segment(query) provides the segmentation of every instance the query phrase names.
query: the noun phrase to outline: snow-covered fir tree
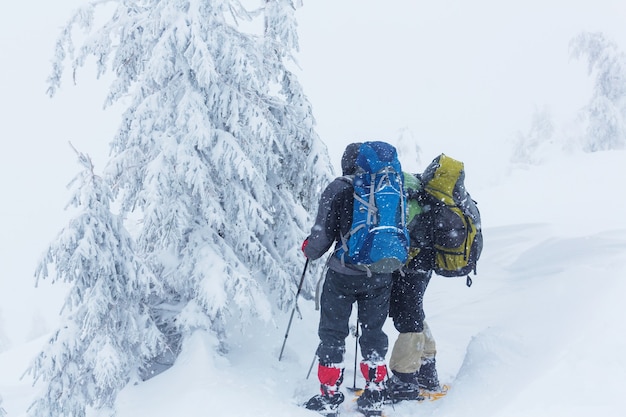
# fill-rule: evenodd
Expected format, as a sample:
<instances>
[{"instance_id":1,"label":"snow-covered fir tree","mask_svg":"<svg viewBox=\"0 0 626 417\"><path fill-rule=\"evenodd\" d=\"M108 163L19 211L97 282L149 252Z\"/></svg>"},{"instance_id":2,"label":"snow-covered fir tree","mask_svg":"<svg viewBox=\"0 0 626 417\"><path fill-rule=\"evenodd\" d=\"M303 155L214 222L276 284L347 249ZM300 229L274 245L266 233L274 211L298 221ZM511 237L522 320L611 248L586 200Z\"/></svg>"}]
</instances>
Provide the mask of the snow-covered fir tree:
<instances>
[{"instance_id":1,"label":"snow-covered fir tree","mask_svg":"<svg viewBox=\"0 0 626 417\"><path fill-rule=\"evenodd\" d=\"M35 311L32 316L30 328L27 334L27 340L34 340L47 334L52 330L48 323L47 317L46 317L39 311Z\"/></svg>"},{"instance_id":2,"label":"snow-covered fir tree","mask_svg":"<svg viewBox=\"0 0 626 417\"><path fill-rule=\"evenodd\" d=\"M533 113L531 121L531 125L527 133L519 132L515 141L511 158L511 162L524 165L528 164L532 165L536 165L542 162L545 150L553 145L555 129L549 109L545 108L540 110L536 108Z\"/></svg>"},{"instance_id":3,"label":"snow-covered fir tree","mask_svg":"<svg viewBox=\"0 0 626 417\"><path fill-rule=\"evenodd\" d=\"M1 395L0 396L0 417L4 417L8 415L7 414L3 407L2 408L3 400L3 399Z\"/></svg>"},{"instance_id":4,"label":"snow-covered fir tree","mask_svg":"<svg viewBox=\"0 0 626 417\"><path fill-rule=\"evenodd\" d=\"M0 352L2 352L8 349L10 345L10 342L4 331L4 321L2 315L2 311L0 308Z\"/></svg>"},{"instance_id":5,"label":"snow-covered fir tree","mask_svg":"<svg viewBox=\"0 0 626 417\"><path fill-rule=\"evenodd\" d=\"M119 217L111 213L109 206L113 196L106 182L94 173L91 160L83 154L78 155L84 170L73 180L74 191L70 204L77 208L77 213L47 250L36 272L37 281L49 277L53 283L63 281L71 285L62 309L63 318L59 327L28 369L35 382L44 384L41 396L34 401L29 410L31 416L62 416L83 417L90 407L106 410L112 405L119 391L129 382L138 380L141 371L150 358L163 349L163 337L150 316L147 302L150 294L158 294L159 286L151 272L136 255L133 242Z\"/></svg>"},{"instance_id":6,"label":"snow-covered fir tree","mask_svg":"<svg viewBox=\"0 0 626 417\"><path fill-rule=\"evenodd\" d=\"M397 138L395 146L404 171L413 173L417 173L419 171L421 162L422 152L417 140L413 132L408 127L404 127L398 131Z\"/></svg>"},{"instance_id":7,"label":"snow-covered fir tree","mask_svg":"<svg viewBox=\"0 0 626 417\"><path fill-rule=\"evenodd\" d=\"M626 146L626 55L620 51L615 43L609 40L601 33L595 33L583 32L571 41L571 55L576 58L587 58L589 75L595 72L595 80L592 98L582 111L587 125L583 148L590 152L603 150L622 149Z\"/></svg>"},{"instance_id":8,"label":"snow-covered fir tree","mask_svg":"<svg viewBox=\"0 0 626 417\"><path fill-rule=\"evenodd\" d=\"M256 11L248 11L238 0L112 0L117 9L97 27L94 17L101 2L89 3L73 16L59 39L50 88L52 95L60 85L65 63L69 60L74 72L94 55L100 74L110 70L116 75L107 98L107 105L123 99L128 105L113 143L106 175L116 193L123 215L140 220L136 238L140 250L167 294L153 303L153 311L171 346L195 329L210 329L223 343L232 322L244 325L256 317L271 318L274 308L286 308L293 300L304 260L299 248L309 226L322 187L329 181L331 167L326 148L315 133L311 107L289 65L297 48L295 5L291 0L265 0ZM238 21L255 22L261 19L258 32L241 30ZM83 28L87 36L78 48L72 38L75 28Z\"/></svg>"}]
</instances>

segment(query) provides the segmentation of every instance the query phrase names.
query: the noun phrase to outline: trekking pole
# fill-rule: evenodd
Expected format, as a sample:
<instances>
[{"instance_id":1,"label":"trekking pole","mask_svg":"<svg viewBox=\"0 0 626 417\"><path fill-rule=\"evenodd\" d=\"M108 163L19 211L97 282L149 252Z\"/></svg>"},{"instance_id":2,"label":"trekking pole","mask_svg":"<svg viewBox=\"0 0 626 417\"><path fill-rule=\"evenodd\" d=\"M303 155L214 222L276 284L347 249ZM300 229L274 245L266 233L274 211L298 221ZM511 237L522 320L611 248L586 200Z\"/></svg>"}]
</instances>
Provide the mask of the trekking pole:
<instances>
[{"instance_id":1,"label":"trekking pole","mask_svg":"<svg viewBox=\"0 0 626 417\"><path fill-rule=\"evenodd\" d=\"M307 374L306 379L309 379L311 373L314 365L317 358L317 351L314 356L310 366Z\"/></svg>"},{"instance_id":2,"label":"trekking pole","mask_svg":"<svg viewBox=\"0 0 626 417\"><path fill-rule=\"evenodd\" d=\"M357 366L358 345L359 335L359 321L357 317L355 336L355 344L354 365L353 386L353 391L357 390L356 386Z\"/></svg>"},{"instance_id":3,"label":"trekking pole","mask_svg":"<svg viewBox=\"0 0 626 417\"><path fill-rule=\"evenodd\" d=\"M300 293L302 289L305 275L309 263L309 259L307 258L297 291L294 302L294 307L291 313L290 319L287 327L280 353L279 358L279 362L282 358L282 357L286 342L295 312L297 308L297 300Z\"/></svg>"}]
</instances>

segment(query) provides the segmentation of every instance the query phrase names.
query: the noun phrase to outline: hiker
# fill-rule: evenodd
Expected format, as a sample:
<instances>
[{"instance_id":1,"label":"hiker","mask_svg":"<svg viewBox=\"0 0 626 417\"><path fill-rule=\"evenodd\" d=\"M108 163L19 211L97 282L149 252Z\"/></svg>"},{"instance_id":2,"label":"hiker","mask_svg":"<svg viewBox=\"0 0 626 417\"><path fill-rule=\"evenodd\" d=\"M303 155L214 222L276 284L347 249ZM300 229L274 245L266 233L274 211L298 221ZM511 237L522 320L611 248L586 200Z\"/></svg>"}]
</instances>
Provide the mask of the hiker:
<instances>
[{"instance_id":1,"label":"hiker","mask_svg":"<svg viewBox=\"0 0 626 417\"><path fill-rule=\"evenodd\" d=\"M387 375L385 360L388 349L388 338L382 328L388 314L392 277L391 272L376 272L351 263L337 255L344 246L352 226L355 188L347 177L357 172L357 161L362 143L352 143L346 147L341 160L341 165L344 177L337 178L328 185L321 197L315 223L308 238L303 242L302 249L307 258L313 260L320 258L335 244L335 252L329 258L321 296L321 308L318 332L320 342L316 352L319 360L318 373L321 394L315 395L304 406L325 415L335 415L339 406L344 400L344 395L339 389L343 379L344 367L345 340L349 333L349 321L353 303L357 302L358 318L362 331L359 341L362 357L360 369L366 381L365 391L357 400L358 409L368 415L380 415L386 396L385 380ZM392 149L395 157L395 148L381 142L376 142ZM408 250L408 231L407 233L405 251ZM401 190L400 195L405 198Z\"/></svg>"},{"instance_id":2,"label":"hiker","mask_svg":"<svg viewBox=\"0 0 626 417\"><path fill-rule=\"evenodd\" d=\"M390 360L390 368L393 374L388 381L390 396L394 402L405 400L422 400L420 388L432 391L436 391L440 389L436 367L436 344L425 320L424 305L424 295L432 275L435 255L432 243L432 212L423 210L416 194L421 185L419 174L405 174L405 184L409 197L409 218L414 220L409 223L409 230L411 241L410 259L401 272L394 273L389 315L393 320L394 326L399 333L393 348Z\"/></svg>"},{"instance_id":3,"label":"hiker","mask_svg":"<svg viewBox=\"0 0 626 417\"><path fill-rule=\"evenodd\" d=\"M404 182L408 197L408 225L410 240L409 260L402 270L394 273L389 314L399 335L393 347L389 363L392 374L387 385L392 402L424 399L419 391L441 392L436 365L436 343L425 320L424 305L424 295L433 273L447 277L467 276L467 285L471 286L470 271L476 272L476 265L482 250L482 236L479 212L475 202L464 187L464 167L462 162L441 154L432 161L422 174L404 174Z\"/></svg>"}]
</instances>

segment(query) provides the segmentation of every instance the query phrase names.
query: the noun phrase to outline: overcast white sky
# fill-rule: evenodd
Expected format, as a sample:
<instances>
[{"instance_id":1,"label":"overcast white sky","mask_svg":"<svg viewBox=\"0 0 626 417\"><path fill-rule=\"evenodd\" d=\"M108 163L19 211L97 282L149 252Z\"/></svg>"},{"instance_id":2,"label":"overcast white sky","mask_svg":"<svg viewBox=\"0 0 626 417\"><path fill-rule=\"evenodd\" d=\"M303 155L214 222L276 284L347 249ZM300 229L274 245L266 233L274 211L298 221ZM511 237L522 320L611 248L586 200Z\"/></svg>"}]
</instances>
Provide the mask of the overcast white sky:
<instances>
[{"instance_id":1,"label":"overcast white sky","mask_svg":"<svg viewBox=\"0 0 626 417\"><path fill-rule=\"evenodd\" d=\"M588 98L589 80L584 63L569 60L568 42L581 31L601 31L626 49L626 5L619 1L536 1L461 0L436 2L392 0L383 2L371 0L305 0L304 7L298 12L300 19L302 80L313 105L319 125L318 132L334 149L356 138L388 138L405 125L413 132L427 155L443 150L462 158L475 149L484 154L495 143L506 140L519 130L527 131L534 108L547 106L556 118L569 118Z\"/></svg>"},{"instance_id":2,"label":"overcast white sky","mask_svg":"<svg viewBox=\"0 0 626 417\"><path fill-rule=\"evenodd\" d=\"M602 32L626 49L626 7L622 0L609 0L443 1L432 2L404 0L306 0L297 13L301 37L300 79L312 103L321 138L327 143L335 164L347 142L368 139L396 139L399 129L408 128L420 142L426 163L441 151L465 161L469 174L476 164L488 163L491 148L504 146L519 131L527 131L533 109L547 106L556 118L569 120L588 98L590 82L583 63L569 60L568 42L582 30ZM67 214L62 211L69 197L65 186L79 170L67 141L92 156L98 170L107 159L108 144L119 122L118 109L102 112L106 82L94 82L95 73L88 69L79 74L79 87L67 83L53 100L45 95L49 64L58 31L80 0L38 1L4 3L0 8L0 111L3 135L0 156L0 180L3 197L0 207L0 288L0 321L11 322L27 309L12 301L27 294L35 304L40 293L32 291L34 270L43 250L64 224ZM6 325L11 337L25 337L29 329ZM469 177L474 190L486 178Z\"/></svg>"}]
</instances>

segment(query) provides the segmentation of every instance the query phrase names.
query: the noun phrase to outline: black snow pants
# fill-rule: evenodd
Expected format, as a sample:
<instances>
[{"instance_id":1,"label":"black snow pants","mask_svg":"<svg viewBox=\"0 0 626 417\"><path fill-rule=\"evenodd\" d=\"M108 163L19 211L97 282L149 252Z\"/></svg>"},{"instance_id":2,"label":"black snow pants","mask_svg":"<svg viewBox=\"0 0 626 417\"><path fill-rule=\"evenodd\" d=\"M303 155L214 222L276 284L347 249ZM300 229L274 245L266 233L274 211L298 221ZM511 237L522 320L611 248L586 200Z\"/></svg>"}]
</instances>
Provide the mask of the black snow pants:
<instances>
[{"instance_id":1,"label":"black snow pants","mask_svg":"<svg viewBox=\"0 0 626 417\"><path fill-rule=\"evenodd\" d=\"M358 316L361 327L360 345L363 360L377 363L385 359L388 348L388 338L382 328L388 315L392 278L391 274L373 274L369 278L365 272L361 275L346 275L328 268L321 296L321 309L318 333L320 341L317 351L320 363L326 366L342 363L345 351L345 340L349 333L349 321L353 303L357 302Z\"/></svg>"},{"instance_id":2,"label":"black snow pants","mask_svg":"<svg viewBox=\"0 0 626 417\"><path fill-rule=\"evenodd\" d=\"M424 322L425 316L423 304L424 295L432 274L432 270L404 270L404 277L398 272L394 272L389 315L393 319L394 327L401 333L418 333L424 331Z\"/></svg>"}]
</instances>

